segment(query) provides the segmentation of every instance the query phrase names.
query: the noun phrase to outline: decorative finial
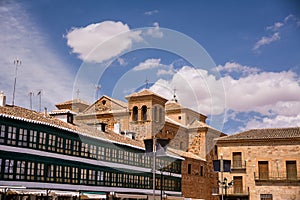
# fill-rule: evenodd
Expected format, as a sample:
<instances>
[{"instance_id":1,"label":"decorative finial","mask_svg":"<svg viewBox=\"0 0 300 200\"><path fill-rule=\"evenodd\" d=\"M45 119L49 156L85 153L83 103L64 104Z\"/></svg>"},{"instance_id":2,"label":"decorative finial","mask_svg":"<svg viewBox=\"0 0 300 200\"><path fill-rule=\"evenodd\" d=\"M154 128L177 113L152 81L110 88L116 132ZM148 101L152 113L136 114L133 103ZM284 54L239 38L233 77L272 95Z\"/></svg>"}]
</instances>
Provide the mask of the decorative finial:
<instances>
[{"instance_id":1,"label":"decorative finial","mask_svg":"<svg viewBox=\"0 0 300 200\"><path fill-rule=\"evenodd\" d=\"M174 92L173 97L173 102L174 100L177 104L178 101L176 97L176 88L173 89Z\"/></svg>"},{"instance_id":2,"label":"decorative finial","mask_svg":"<svg viewBox=\"0 0 300 200\"><path fill-rule=\"evenodd\" d=\"M149 81L147 77L146 76L145 84L145 88L148 89L149 89Z\"/></svg>"}]
</instances>

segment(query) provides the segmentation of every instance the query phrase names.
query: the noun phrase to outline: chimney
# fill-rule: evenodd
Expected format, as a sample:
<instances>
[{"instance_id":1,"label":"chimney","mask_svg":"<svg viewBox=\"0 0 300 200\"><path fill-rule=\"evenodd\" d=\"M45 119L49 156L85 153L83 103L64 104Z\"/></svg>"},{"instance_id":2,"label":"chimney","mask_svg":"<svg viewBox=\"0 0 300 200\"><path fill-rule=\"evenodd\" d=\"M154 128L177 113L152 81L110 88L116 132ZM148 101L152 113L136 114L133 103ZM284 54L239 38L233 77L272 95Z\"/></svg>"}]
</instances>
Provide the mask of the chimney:
<instances>
[{"instance_id":1,"label":"chimney","mask_svg":"<svg viewBox=\"0 0 300 200\"><path fill-rule=\"evenodd\" d=\"M6 104L6 97L3 92L2 90L0 93L0 106L5 106Z\"/></svg>"},{"instance_id":2,"label":"chimney","mask_svg":"<svg viewBox=\"0 0 300 200\"><path fill-rule=\"evenodd\" d=\"M44 117L47 117L47 109L48 108L44 107Z\"/></svg>"}]
</instances>

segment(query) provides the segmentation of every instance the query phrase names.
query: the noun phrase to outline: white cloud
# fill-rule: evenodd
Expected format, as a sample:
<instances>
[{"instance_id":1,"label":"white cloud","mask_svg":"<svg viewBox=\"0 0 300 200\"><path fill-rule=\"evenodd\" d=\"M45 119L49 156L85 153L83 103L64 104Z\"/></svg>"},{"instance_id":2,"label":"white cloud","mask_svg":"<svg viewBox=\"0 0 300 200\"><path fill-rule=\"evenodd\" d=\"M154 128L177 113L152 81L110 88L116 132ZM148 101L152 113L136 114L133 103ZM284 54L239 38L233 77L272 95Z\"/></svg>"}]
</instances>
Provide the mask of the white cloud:
<instances>
[{"instance_id":1,"label":"white cloud","mask_svg":"<svg viewBox=\"0 0 300 200\"><path fill-rule=\"evenodd\" d=\"M79 58L84 61L89 62L97 62L99 63L112 58L131 48L133 42L138 42L142 41L140 34L142 33L139 31L131 31L128 25L121 22L109 21L104 21L99 23L91 24L85 27L75 27L70 30L65 36L67 40L67 44L72 48L72 52L78 54Z\"/></svg>"},{"instance_id":2,"label":"white cloud","mask_svg":"<svg viewBox=\"0 0 300 200\"><path fill-rule=\"evenodd\" d=\"M253 119L248 122L247 123L244 129L245 130L259 128L272 128L291 127L300 127L300 114L298 114L294 116L290 116L278 115L274 118L265 117L261 120L255 119Z\"/></svg>"},{"instance_id":3,"label":"white cloud","mask_svg":"<svg viewBox=\"0 0 300 200\"><path fill-rule=\"evenodd\" d=\"M261 70L259 69L254 67L244 66L238 63L234 62L226 62L224 66L220 65L216 67L216 71L217 70L221 72L229 72L227 73L238 72L243 74L241 75L255 74L259 72Z\"/></svg>"},{"instance_id":4,"label":"white cloud","mask_svg":"<svg viewBox=\"0 0 300 200\"><path fill-rule=\"evenodd\" d=\"M150 89L155 92L168 99L171 99L173 95L173 89L176 88L176 92L179 102L183 105L187 107L198 111L202 113L209 114L221 114L224 110L224 103L225 99L218 93L222 91L221 85L222 86L221 80L216 80L216 77L208 74L207 71L201 69L197 69L188 66L184 66L174 74L171 80L158 80Z\"/></svg>"},{"instance_id":5,"label":"white cloud","mask_svg":"<svg viewBox=\"0 0 300 200\"><path fill-rule=\"evenodd\" d=\"M154 22L153 24L153 28L148 28L146 32L143 34L148 35L154 38L162 38L163 36L163 32L160 31L159 23L158 22Z\"/></svg>"},{"instance_id":6,"label":"white cloud","mask_svg":"<svg viewBox=\"0 0 300 200\"><path fill-rule=\"evenodd\" d=\"M288 16L284 18L284 23L286 23L290 20L293 19L291 20L295 20L296 19L294 15L291 14L289 15Z\"/></svg>"},{"instance_id":7,"label":"white cloud","mask_svg":"<svg viewBox=\"0 0 300 200\"><path fill-rule=\"evenodd\" d=\"M250 73L243 77L234 78L229 75L226 75L218 80L214 75L210 75L207 71L186 66L177 71L171 80L158 80L150 89L167 98L171 99L173 89L177 88L177 96L180 103L187 107L191 108L208 115L217 115L224 112L224 103L226 103L226 110L232 110L229 118L236 117L238 113L248 113L255 112L266 118L254 120L248 122L250 127L251 123L258 123L262 120L267 121L267 119L276 119L280 125L285 121L290 122L285 125L299 125L300 101L300 80L299 75L291 71L273 72L259 72L258 68L252 68L235 63L231 64L227 63L223 66L217 66L220 68L229 70L244 69L251 72L253 71L256 73ZM222 86L224 86L225 92L225 98L222 94Z\"/></svg>"},{"instance_id":8,"label":"white cloud","mask_svg":"<svg viewBox=\"0 0 300 200\"><path fill-rule=\"evenodd\" d=\"M275 24L274 22L274 25L266 27L266 31L267 30L277 31L280 27L284 26L284 24L280 22L276 22Z\"/></svg>"},{"instance_id":9,"label":"white cloud","mask_svg":"<svg viewBox=\"0 0 300 200\"><path fill-rule=\"evenodd\" d=\"M70 98L72 97L72 87L74 75L67 70L64 62L54 52L54 51L48 48L47 36L39 31L38 27L31 21L28 13L26 13L21 3L12 3L2 3L0 10L0 44L1 48L0 59L0 86L7 96L7 103L12 103L13 82L15 75L15 67L13 63L14 59L19 59L23 62L18 68L18 75L17 79L15 104L21 106L29 108L29 97L28 95L31 90L37 93L38 90L42 89L42 108L45 106L50 109L54 109L54 104ZM33 96L33 108L37 110L38 100L38 96Z\"/></svg>"},{"instance_id":10,"label":"white cloud","mask_svg":"<svg viewBox=\"0 0 300 200\"><path fill-rule=\"evenodd\" d=\"M152 70L156 68L157 68L156 76L168 75L172 75L176 72L175 71L172 64L170 65L166 65L161 63L161 59L157 59L151 58L152 59L148 59L143 62L139 63L140 64L133 68L133 71L139 71Z\"/></svg>"},{"instance_id":11,"label":"white cloud","mask_svg":"<svg viewBox=\"0 0 300 200\"><path fill-rule=\"evenodd\" d=\"M246 77L242 77L236 80L229 76L224 77L223 80L224 85L227 96L227 102L228 108L237 111L242 112L246 112L255 111L264 114L270 114L270 112L277 114L281 114L283 111L284 104L279 102L289 102L291 108L293 108L283 112L296 112L300 112L300 108L298 102L296 101L300 101L300 96L297 94L300 94L299 77L293 72L289 71L287 72L283 71L278 73L272 72L264 72L256 74L252 74Z\"/></svg>"},{"instance_id":12,"label":"white cloud","mask_svg":"<svg viewBox=\"0 0 300 200\"><path fill-rule=\"evenodd\" d=\"M120 57L119 58L118 56L117 61L121 66L124 66L128 64L125 59L124 59Z\"/></svg>"},{"instance_id":13,"label":"white cloud","mask_svg":"<svg viewBox=\"0 0 300 200\"><path fill-rule=\"evenodd\" d=\"M277 32L272 35L273 36L267 37L263 36L259 41L257 41L253 48L253 50L257 50L262 46L267 45L271 43L280 39L280 35L279 32Z\"/></svg>"},{"instance_id":14,"label":"white cloud","mask_svg":"<svg viewBox=\"0 0 300 200\"><path fill-rule=\"evenodd\" d=\"M159 69L157 72L157 76L168 75L173 75L175 72L173 68L168 68L170 69Z\"/></svg>"},{"instance_id":15,"label":"white cloud","mask_svg":"<svg viewBox=\"0 0 300 200\"><path fill-rule=\"evenodd\" d=\"M158 13L160 11L156 10L150 10L152 11L148 11L143 14L150 16Z\"/></svg>"},{"instance_id":16,"label":"white cloud","mask_svg":"<svg viewBox=\"0 0 300 200\"><path fill-rule=\"evenodd\" d=\"M274 34L270 36L264 36L258 41L257 41L252 49L252 50L256 51L257 50L262 46L267 45L273 42L277 41L281 39L281 33L285 33L282 31L284 27L286 28L289 26L285 26L289 23L293 25L299 26L300 22L300 20L293 15L291 14L287 16L280 22L276 22L272 25L265 28L266 31L270 31L274 32Z\"/></svg>"},{"instance_id":17,"label":"white cloud","mask_svg":"<svg viewBox=\"0 0 300 200\"><path fill-rule=\"evenodd\" d=\"M139 71L151 69L160 67L165 66L160 63L161 61L161 59L155 59L151 58L153 59L148 59L141 63L137 66L132 69L135 71Z\"/></svg>"}]
</instances>

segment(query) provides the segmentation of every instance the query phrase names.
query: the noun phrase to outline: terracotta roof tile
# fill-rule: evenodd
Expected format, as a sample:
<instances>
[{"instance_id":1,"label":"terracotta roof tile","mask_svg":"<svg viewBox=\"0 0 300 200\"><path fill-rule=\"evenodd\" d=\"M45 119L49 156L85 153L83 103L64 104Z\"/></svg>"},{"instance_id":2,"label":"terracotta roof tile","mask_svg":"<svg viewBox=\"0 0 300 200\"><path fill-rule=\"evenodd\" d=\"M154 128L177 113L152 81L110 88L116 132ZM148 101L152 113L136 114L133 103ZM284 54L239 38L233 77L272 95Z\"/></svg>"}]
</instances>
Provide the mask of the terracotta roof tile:
<instances>
[{"instance_id":1,"label":"terracotta roof tile","mask_svg":"<svg viewBox=\"0 0 300 200\"><path fill-rule=\"evenodd\" d=\"M82 100L77 98L78 99L74 99L63 102L56 104L56 106L64 105L68 105L72 104L79 103L87 105L88 105L90 104Z\"/></svg>"},{"instance_id":2,"label":"terracotta roof tile","mask_svg":"<svg viewBox=\"0 0 300 200\"><path fill-rule=\"evenodd\" d=\"M148 89L144 89L140 91L129 95L124 98L129 99L132 97L146 96L150 96L153 95L165 100L166 101L168 100L163 97L155 93Z\"/></svg>"},{"instance_id":3,"label":"terracotta roof tile","mask_svg":"<svg viewBox=\"0 0 300 200\"><path fill-rule=\"evenodd\" d=\"M0 106L0 117L5 117L25 121L32 123L40 124L50 126L69 131L76 133L83 136L88 136L103 140L110 142L121 143L119 144L127 145L139 148L144 148L143 142L137 141L111 131L102 132L92 127L86 125L80 124L73 124L67 123L56 118L48 115L46 116L42 113L16 106L11 106L8 105L4 106Z\"/></svg>"},{"instance_id":4,"label":"terracotta roof tile","mask_svg":"<svg viewBox=\"0 0 300 200\"><path fill-rule=\"evenodd\" d=\"M217 141L224 141L243 140L259 140L278 139L288 139L299 138L300 140L300 127L291 127L287 128L272 128L258 129L254 129L235 134L224 137L218 138Z\"/></svg>"},{"instance_id":5,"label":"terracotta roof tile","mask_svg":"<svg viewBox=\"0 0 300 200\"><path fill-rule=\"evenodd\" d=\"M193 153L188 151L185 151L177 149L171 148L167 148L168 151L178 155L185 158L189 158L199 160L206 161L205 159L200 157Z\"/></svg>"}]
</instances>

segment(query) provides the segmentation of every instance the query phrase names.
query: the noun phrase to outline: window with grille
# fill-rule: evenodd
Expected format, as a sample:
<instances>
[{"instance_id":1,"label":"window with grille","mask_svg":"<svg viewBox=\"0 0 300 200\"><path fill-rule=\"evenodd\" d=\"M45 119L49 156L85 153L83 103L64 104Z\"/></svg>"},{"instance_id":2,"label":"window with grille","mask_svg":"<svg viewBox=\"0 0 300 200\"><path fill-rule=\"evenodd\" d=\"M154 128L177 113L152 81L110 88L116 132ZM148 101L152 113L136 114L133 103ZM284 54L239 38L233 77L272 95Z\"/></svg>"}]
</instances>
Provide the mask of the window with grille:
<instances>
[{"instance_id":1,"label":"window with grille","mask_svg":"<svg viewBox=\"0 0 300 200\"><path fill-rule=\"evenodd\" d=\"M26 173L25 168L26 164L25 166L25 161L17 161L16 172L16 179L21 180L23 180L25 177L25 171Z\"/></svg>"},{"instance_id":2,"label":"window with grille","mask_svg":"<svg viewBox=\"0 0 300 200\"><path fill-rule=\"evenodd\" d=\"M6 126L5 125L1 125L0 139L0 143L4 143L5 139L5 132Z\"/></svg>"},{"instance_id":3,"label":"window with grille","mask_svg":"<svg viewBox=\"0 0 300 200\"><path fill-rule=\"evenodd\" d=\"M25 146L26 148L27 144L27 130L25 129L19 129L19 137L18 146Z\"/></svg>"},{"instance_id":4,"label":"window with grille","mask_svg":"<svg viewBox=\"0 0 300 200\"><path fill-rule=\"evenodd\" d=\"M5 179L13 179L14 171L13 173L14 167L14 160L10 159L6 159L5 161L4 176Z\"/></svg>"},{"instance_id":5,"label":"window with grille","mask_svg":"<svg viewBox=\"0 0 300 200\"><path fill-rule=\"evenodd\" d=\"M50 134L48 136L48 150L51 151L56 151L55 147L56 145L56 135Z\"/></svg>"},{"instance_id":6,"label":"window with grille","mask_svg":"<svg viewBox=\"0 0 300 200\"><path fill-rule=\"evenodd\" d=\"M71 154L71 149L72 145L71 147L72 140L70 139L65 139L66 145L65 146L65 150L66 154Z\"/></svg>"},{"instance_id":7,"label":"window with grille","mask_svg":"<svg viewBox=\"0 0 300 200\"><path fill-rule=\"evenodd\" d=\"M9 126L8 128L7 143L8 144L12 145L16 145L16 136L17 128L15 127Z\"/></svg>"},{"instance_id":8,"label":"window with grille","mask_svg":"<svg viewBox=\"0 0 300 200\"><path fill-rule=\"evenodd\" d=\"M47 134L43 132L40 132L39 135L39 149L41 149L45 150L46 148L46 140Z\"/></svg>"},{"instance_id":9,"label":"window with grille","mask_svg":"<svg viewBox=\"0 0 300 200\"><path fill-rule=\"evenodd\" d=\"M29 132L29 147L36 148L37 135L37 131L31 130Z\"/></svg>"},{"instance_id":10,"label":"window with grille","mask_svg":"<svg viewBox=\"0 0 300 200\"><path fill-rule=\"evenodd\" d=\"M37 180L40 181L38 180L43 181L44 179L45 164L43 163L37 163Z\"/></svg>"},{"instance_id":11,"label":"window with grille","mask_svg":"<svg viewBox=\"0 0 300 200\"><path fill-rule=\"evenodd\" d=\"M34 180L35 172L35 162L28 161L27 164L27 180Z\"/></svg>"},{"instance_id":12,"label":"window with grille","mask_svg":"<svg viewBox=\"0 0 300 200\"><path fill-rule=\"evenodd\" d=\"M272 199L272 194L261 194L260 196L260 200L272 200L273 198Z\"/></svg>"}]
</instances>

